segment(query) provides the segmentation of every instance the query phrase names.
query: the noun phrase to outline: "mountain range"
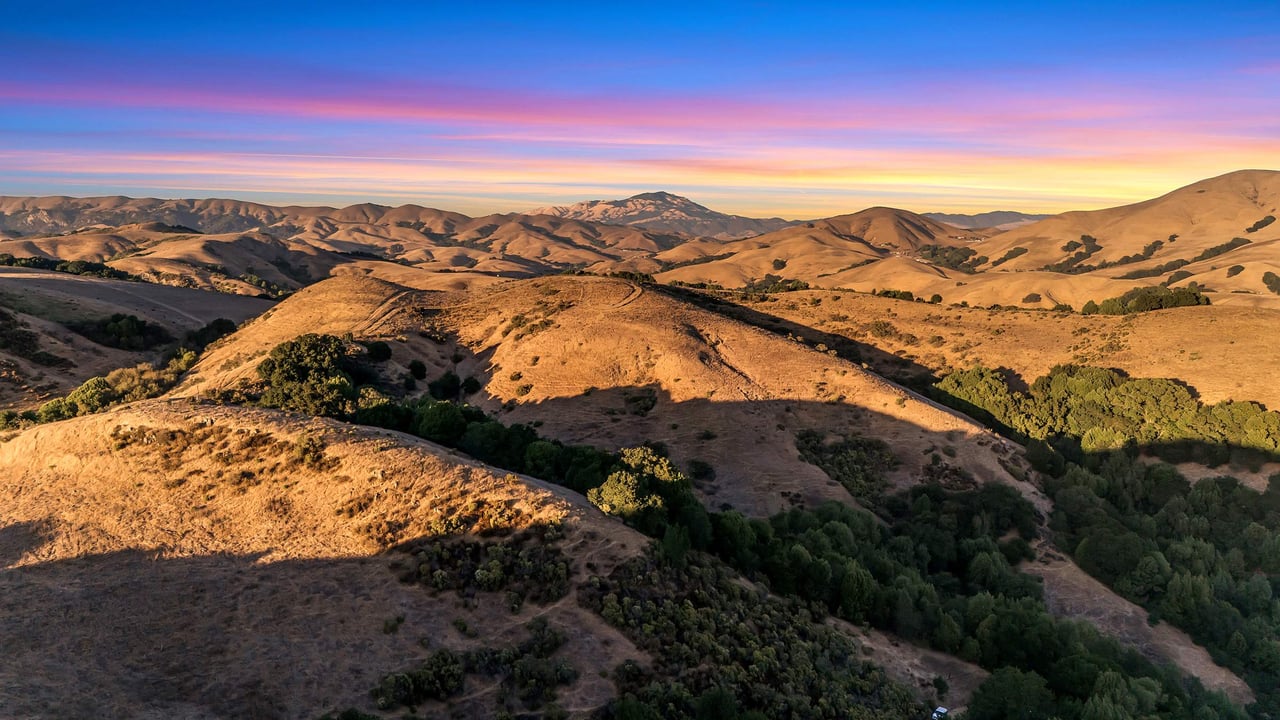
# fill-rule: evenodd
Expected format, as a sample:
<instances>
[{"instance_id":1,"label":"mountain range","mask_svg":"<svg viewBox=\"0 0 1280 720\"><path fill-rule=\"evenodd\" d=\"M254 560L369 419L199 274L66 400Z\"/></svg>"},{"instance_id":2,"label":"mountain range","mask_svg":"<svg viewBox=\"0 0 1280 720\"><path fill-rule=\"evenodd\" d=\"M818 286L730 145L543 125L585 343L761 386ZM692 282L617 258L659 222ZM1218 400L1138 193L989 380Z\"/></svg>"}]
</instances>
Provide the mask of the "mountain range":
<instances>
[{"instance_id":1,"label":"mountain range","mask_svg":"<svg viewBox=\"0 0 1280 720\"><path fill-rule=\"evenodd\" d=\"M1280 541L1280 417L1272 334L1280 307L1280 173L1250 169L1206 180L1139 204L1053 216L1009 230L960 227L900 208L874 207L731 239L642 225L543 214L467 215L417 206L279 207L225 200L0 197L0 505L0 716L374 719L403 712L432 717L718 717L925 718L939 704L966 718L1026 715L1028 696L1049 716L1245 718L1280 705L1275 599ZM1113 298L1132 290L1193 299L1191 305L1122 307ZM681 207L685 199L653 193L634 208ZM1090 300L1132 314L1082 312Z\"/></svg>"},{"instance_id":2,"label":"mountain range","mask_svg":"<svg viewBox=\"0 0 1280 720\"><path fill-rule=\"evenodd\" d=\"M0 254L101 262L149 281L248 294L286 294L328 275L355 272L426 289L446 289L570 271L646 273L662 281L740 289L771 278L864 291L894 289L953 302L1076 306L1120 295L1136 285L1195 283L1218 303L1266 305L1277 300L1267 281L1280 267L1275 251L1280 225L1270 224L1280 205L1280 172L1248 169L1205 180L1149 201L1104 210L1066 213L1023 224L1034 216L990 214L960 220L974 225L1001 219L1018 224L1012 229L966 229L906 210L880 207L822 219L792 223L724 215L670 193L649 193L618 201L599 201L523 214L497 214L479 217L419 206L279 207L229 200L171 200L122 198L3 197L0 206Z\"/></svg>"}]
</instances>

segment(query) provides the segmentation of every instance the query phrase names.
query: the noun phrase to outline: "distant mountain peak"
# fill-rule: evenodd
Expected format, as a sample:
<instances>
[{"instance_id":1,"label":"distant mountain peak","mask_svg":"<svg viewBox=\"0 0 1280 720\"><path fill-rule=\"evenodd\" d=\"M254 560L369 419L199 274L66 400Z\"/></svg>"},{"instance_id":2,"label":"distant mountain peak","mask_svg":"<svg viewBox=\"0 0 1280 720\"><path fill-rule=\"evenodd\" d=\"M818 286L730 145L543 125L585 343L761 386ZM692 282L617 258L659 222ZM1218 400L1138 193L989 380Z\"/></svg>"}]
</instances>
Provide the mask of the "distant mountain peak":
<instances>
[{"instance_id":1,"label":"distant mountain peak","mask_svg":"<svg viewBox=\"0 0 1280 720\"><path fill-rule=\"evenodd\" d=\"M717 212L685 197L664 191L642 193L618 200L591 200L565 206L554 206L535 209L529 213L617 225L631 225L657 232L709 237L725 240L740 239L760 235L793 224L779 218L757 219Z\"/></svg>"},{"instance_id":2,"label":"distant mountain peak","mask_svg":"<svg viewBox=\"0 0 1280 720\"><path fill-rule=\"evenodd\" d=\"M1034 214L1005 210L971 214L945 213L937 212L923 213L924 216L939 221L964 229L993 228L1004 230L1011 229L1047 218L1052 216L1045 214Z\"/></svg>"}]
</instances>

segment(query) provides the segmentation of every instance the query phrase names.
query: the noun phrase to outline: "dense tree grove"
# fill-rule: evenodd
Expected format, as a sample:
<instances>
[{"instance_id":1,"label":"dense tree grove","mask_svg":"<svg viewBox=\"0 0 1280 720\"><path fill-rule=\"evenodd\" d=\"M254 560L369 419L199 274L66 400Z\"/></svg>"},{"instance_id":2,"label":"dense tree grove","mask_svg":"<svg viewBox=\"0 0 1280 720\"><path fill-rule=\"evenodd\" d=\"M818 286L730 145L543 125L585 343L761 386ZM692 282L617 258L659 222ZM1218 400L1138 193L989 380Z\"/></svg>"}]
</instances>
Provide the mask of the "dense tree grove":
<instances>
[{"instance_id":1,"label":"dense tree grove","mask_svg":"<svg viewBox=\"0 0 1280 720\"><path fill-rule=\"evenodd\" d=\"M340 338L327 335L307 334L277 346L257 368L257 373L267 385L260 401L265 405L303 413L338 417L349 413L357 393L351 374L353 361L347 357L345 345Z\"/></svg>"},{"instance_id":2,"label":"dense tree grove","mask_svg":"<svg viewBox=\"0 0 1280 720\"><path fill-rule=\"evenodd\" d=\"M973 248L967 247L946 246L934 244L926 244L918 247L917 251L920 257L936 265L969 273L976 272L976 268L987 261L987 257L979 256Z\"/></svg>"},{"instance_id":3,"label":"dense tree grove","mask_svg":"<svg viewBox=\"0 0 1280 720\"><path fill-rule=\"evenodd\" d=\"M80 275L141 282L140 278L129 273L117 270L101 263L81 260L71 261L66 261L54 258L28 257L16 257L8 253L0 253L0 266L31 268Z\"/></svg>"},{"instance_id":4,"label":"dense tree grove","mask_svg":"<svg viewBox=\"0 0 1280 720\"><path fill-rule=\"evenodd\" d=\"M521 710L536 710L555 700L558 687L573 684L579 674L566 659L553 660L552 655L564 645L567 636L540 617L531 620L525 627L529 637L518 645L505 648L484 647L461 652L445 649L437 650L415 669L384 676L372 693L375 703L380 710L388 710L404 706L412 707L430 700L444 700L463 693L468 676L475 675L500 679L498 703L505 713Z\"/></svg>"},{"instance_id":5,"label":"dense tree grove","mask_svg":"<svg viewBox=\"0 0 1280 720\"><path fill-rule=\"evenodd\" d=\"M1202 404L1188 387L1174 380L1155 378L1131 378L1115 370L1072 365L1055 366L1049 374L1034 381L1026 393L1013 390L1001 372L981 367L949 373L935 386L933 396L987 421L1018 439L1044 440L1072 461L1083 461L1083 453L1129 447L1141 448L1173 463L1195 460L1211 466L1223 464L1242 451L1270 455L1280 452L1280 414L1252 402L1225 401L1212 405Z\"/></svg>"},{"instance_id":6,"label":"dense tree grove","mask_svg":"<svg viewBox=\"0 0 1280 720\"><path fill-rule=\"evenodd\" d=\"M1119 297L1105 299L1100 304L1090 300L1083 306L1082 314L1122 315L1178 307L1205 305L1211 304L1209 300L1193 282L1192 286L1171 289L1164 286L1156 286L1136 288Z\"/></svg>"},{"instance_id":7,"label":"dense tree grove","mask_svg":"<svg viewBox=\"0 0 1280 720\"><path fill-rule=\"evenodd\" d=\"M1016 247L1011 249L991 263L992 268L997 267L1011 260L1026 254L1029 250L1024 247Z\"/></svg>"},{"instance_id":8,"label":"dense tree grove","mask_svg":"<svg viewBox=\"0 0 1280 720\"><path fill-rule=\"evenodd\" d=\"M1029 460L1052 478L1045 486L1056 502L1052 523L1062 547L1072 553L1082 568L1152 613L1183 629L1251 684L1258 696L1257 716L1280 716L1280 602L1273 597L1280 584L1280 475L1262 493L1226 476L1191 484L1170 465L1142 460L1140 451L1174 462L1193 460L1215 466L1232 459L1255 464L1280 452L1280 415L1254 403L1224 402L1206 407L1183 385L1169 380L1128 378L1113 370L1063 365L1033 383L1028 393L1013 392L1000 373L981 368L950 374L937 385L953 403L987 417L1014 436L1028 441Z\"/></svg>"},{"instance_id":9,"label":"dense tree grove","mask_svg":"<svg viewBox=\"0 0 1280 720\"><path fill-rule=\"evenodd\" d=\"M713 558L699 554L680 566L653 551L647 556L626 562L606 577L591 577L579 590L581 603L621 631L654 659L650 668L627 662L613 672L620 697L599 713L603 718L660 720L664 718L740 718L763 719L812 718L886 720L924 716L925 710L902 688L890 682L880 670L862 660L855 640L825 625L800 602L773 597L741 583L737 575Z\"/></svg>"},{"instance_id":10,"label":"dense tree grove","mask_svg":"<svg viewBox=\"0 0 1280 720\"><path fill-rule=\"evenodd\" d=\"M131 315L118 313L106 318L90 321L70 323L68 328L101 345L114 348L135 351L150 350L158 346L174 342L174 337L163 327Z\"/></svg>"},{"instance_id":11,"label":"dense tree grove","mask_svg":"<svg viewBox=\"0 0 1280 720\"><path fill-rule=\"evenodd\" d=\"M1265 492L1257 492L1226 476L1190 484L1169 465L1144 463L1124 453L1114 452L1089 457L1085 467L1071 465L1045 488L1054 496L1056 508L1052 523L1062 546L1071 551L1082 568L1158 617L1186 630L1197 642L1208 647L1216 660L1244 677L1259 695L1259 713L1280 714L1280 602L1273 596L1280 585L1280 476L1274 477Z\"/></svg>"}]
</instances>

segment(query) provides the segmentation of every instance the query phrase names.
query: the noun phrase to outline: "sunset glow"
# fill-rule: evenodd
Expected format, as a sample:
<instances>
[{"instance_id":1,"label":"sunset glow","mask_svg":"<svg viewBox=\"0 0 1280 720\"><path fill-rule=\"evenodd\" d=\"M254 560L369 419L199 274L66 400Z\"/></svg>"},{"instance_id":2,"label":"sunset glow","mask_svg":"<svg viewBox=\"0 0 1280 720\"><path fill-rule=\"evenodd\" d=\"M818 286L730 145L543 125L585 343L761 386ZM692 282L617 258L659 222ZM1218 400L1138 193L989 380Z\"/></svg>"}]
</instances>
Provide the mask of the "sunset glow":
<instances>
[{"instance_id":1,"label":"sunset glow","mask_svg":"<svg viewBox=\"0 0 1280 720\"><path fill-rule=\"evenodd\" d=\"M1280 16L1276 3L1130 5L1120 12L1104 4L1045 10L918 3L899 11L817 8L803 14L766 5L650 4L625 13L591 5L519 4L462 9L440 2L409 11L388 4L279 7L209 3L195 9L55 3L45 11L6 18L0 40L0 194L219 196L293 203L411 202L480 214L663 189L733 213L801 218L831 215L877 204L946 211L1010 209L1039 212L1098 207L1149 198L1191 181L1241 168L1280 168L1280 64L1272 30Z\"/></svg>"}]
</instances>

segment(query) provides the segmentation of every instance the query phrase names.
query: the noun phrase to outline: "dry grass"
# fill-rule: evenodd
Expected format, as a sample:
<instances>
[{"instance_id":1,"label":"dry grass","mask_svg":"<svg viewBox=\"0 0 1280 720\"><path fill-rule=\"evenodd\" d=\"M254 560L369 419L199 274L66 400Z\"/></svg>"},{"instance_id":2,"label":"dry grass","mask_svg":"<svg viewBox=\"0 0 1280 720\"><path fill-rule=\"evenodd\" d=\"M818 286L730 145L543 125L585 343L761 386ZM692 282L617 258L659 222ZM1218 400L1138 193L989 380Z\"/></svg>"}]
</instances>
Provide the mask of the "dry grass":
<instances>
[{"instance_id":1,"label":"dry grass","mask_svg":"<svg viewBox=\"0 0 1280 720\"><path fill-rule=\"evenodd\" d=\"M1022 570L1043 579L1046 602L1051 611L1061 616L1086 620L1104 632L1138 649L1154 661L1172 663L1185 673L1200 680L1207 688L1224 692L1232 701L1241 705L1252 703L1255 697L1247 684L1232 672L1216 664L1205 649L1195 644L1186 633L1164 622L1151 625L1144 609L1114 594L1103 584L1085 573L1076 565L1055 552L1042 546L1039 553L1040 560L1022 565Z\"/></svg>"},{"instance_id":2,"label":"dry grass","mask_svg":"<svg viewBox=\"0 0 1280 720\"><path fill-rule=\"evenodd\" d=\"M864 358L876 373L903 379L924 370L937 374L978 364L1010 369L1029 382L1047 373L1055 364L1074 363L1118 368L1136 377L1173 377L1194 387L1205 402L1213 403L1228 399L1258 401L1272 408L1280 408L1280 389L1274 381L1274 352L1269 330L1280 318L1280 310L1238 307L1200 306L1117 317L1036 311L993 310L930 305L846 292L808 291L779 295L771 302L747 304L751 310L806 328L852 340L864 345ZM876 334L869 328L874 321L890 322L896 334Z\"/></svg>"},{"instance_id":3,"label":"dry grass","mask_svg":"<svg viewBox=\"0 0 1280 720\"><path fill-rule=\"evenodd\" d=\"M547 520L565 523L565 548L579 572L601 571L638 551L645 539L570 496L533 479L497 472L427 443L392 433L262 411L199 405L181 401L156 401L26 431L0 446L6 502L0 510L0 623L9 662L0 666L0 705L5 716L18 716L313 717L335 707L363 704L380 674L407 667L434 647L474 645L450 626L463 618L487 644L514 643L531 617L542 613L571 634L565 651L583 670L583 679L561 698L568 708L595 708L612 694L612 684L589 671L640 656L625 639L579 608L572 596L546 609L529 604L516 616L506 611L501 596L469 603L398 582L382 552L396 542L432 534L443 520L472 515L476 532L485 525L518 527ZM302 438L319 438L326 444L323 462L301 462L293 450ZM481 688L461 711L482 714L493 706L492 688ZM383 633L383 622L401 615L406 619L395 634Z\"/></svg>"}]
</instances>

